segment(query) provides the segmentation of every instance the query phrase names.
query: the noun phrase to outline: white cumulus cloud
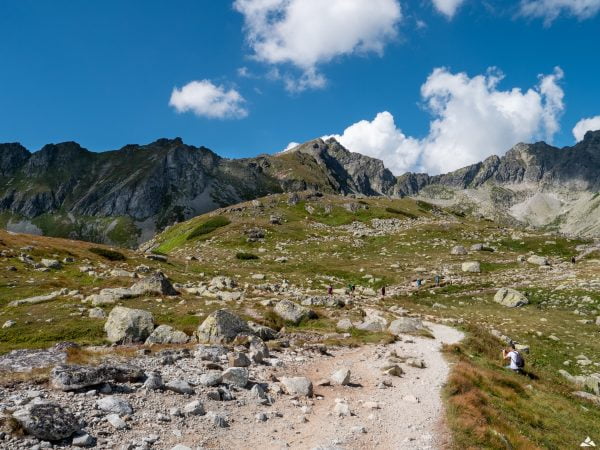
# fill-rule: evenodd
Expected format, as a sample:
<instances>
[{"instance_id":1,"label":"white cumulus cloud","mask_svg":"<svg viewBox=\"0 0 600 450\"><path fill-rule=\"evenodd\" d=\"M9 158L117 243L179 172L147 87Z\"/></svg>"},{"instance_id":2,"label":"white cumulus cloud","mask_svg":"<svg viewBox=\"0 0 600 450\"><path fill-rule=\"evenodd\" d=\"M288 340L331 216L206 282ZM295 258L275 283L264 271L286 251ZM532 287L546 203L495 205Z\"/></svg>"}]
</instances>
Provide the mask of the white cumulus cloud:
<instances>
[{"instance_id":1,"label":"white cumulus cloud","mask_svg":"<svg viewBox=\"0 0 600 450\"><path fill-rule=\"evenodd\" d=\"M587 131L593 131L600 130L600 115L592 117L583 119L578 122L573 129L572 132L577 142L582 141Z\"/></svg>"},{"instance_id":2,"label":"white cumulus cloud","mask_svg":"<svg viewBox=\"0 0 600 450\"><path fill-rule=\"evenodd\" d=\"M550 140L558 129L558 119L563 110L563 92L558 83L563 75L559 67L550 75L541 76L537 85L524 91L518 88L502 90L497 87L504 76L497 70L492 68L487 74L470 77L464 73L452 73L443 68L436 68L421 87L421 93L424 104L432 116L427 137L419 139L405 135L395 124L393 116L388 112L379 113L372 121L361 121L350 126L340 135L333 135L349 150L380 158L396 175L408 171L425 171L431 174L448 172L479 161L493 154L502 154L518 142L542 138Z\"/></svg>"},{"instance_id":3,"label":"white cumulus cloud","mask_svg":"<svg viewBox=\"0 0 600 450\"><path fill-rule=\"evenodd\" d=\"M449 18L453 17L457 10L462 4L465 0L432 0L434 6L439 12L443 14Z\"/></svg>"},{"instance_id":4,"label":"white cumulus cloud","mask_svg":"<svg viewBox=\"0 0 600 450\"><path fill-rule=\"evenodd\" d=\"M244 16L246 39L253 51L256 59L271 65L289 64L300 70L300 77L289 75L283 78L289 90L300 90L323 87L326 81L324 76L319 73L318 65L330 61L338 56L374 52L381 55L386 44L397 35L397 26L402 16L399 0L235 0L234 8Z\"/></svg>"},{"instance_id":5,"label":"white cumulus cloud","mask_svg":"<svg viewBox=\"0 0 600 450\"><path fill-rule=\"evenodd\" d=\"M589 18L597 14L600 10L600 0L522 0L520 7L521 13L526 16L540 18L544 19L545 23L548 25L563 13L575 17L580 20Z\"/></svg>"},{"instance_id":6,"label":"white cumulus cloud","mask_svg":"<svg viewBox=\"0 0 600 450\"><path fill-rule=\"evenodd\" d=\"M246 101L236 89L227 89L222 86L213 84L210 80L201 80L199 81L193 81L180 88L176 87L173 90L170 98L169 105L173 107L179 112L192 112L198 116L221 119L234 118L242 118L247 116L248 112L244 105Z\"/></svg>"}]
</instances>

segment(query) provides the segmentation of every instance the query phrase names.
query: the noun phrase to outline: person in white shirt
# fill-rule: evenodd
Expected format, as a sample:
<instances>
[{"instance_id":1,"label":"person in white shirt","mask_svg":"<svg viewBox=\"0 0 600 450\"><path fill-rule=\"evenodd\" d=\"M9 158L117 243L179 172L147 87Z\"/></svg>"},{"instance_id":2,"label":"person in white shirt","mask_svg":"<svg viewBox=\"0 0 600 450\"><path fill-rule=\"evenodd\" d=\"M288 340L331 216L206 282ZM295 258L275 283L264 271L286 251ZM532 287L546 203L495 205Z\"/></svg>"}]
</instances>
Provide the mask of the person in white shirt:
<instances>
[{"instance_id":1,"label":"person in white shirt","mask_svg":"<svg viewBox=\"0 0 600 450\"><path fill-rule=\"evenodd\" d=\"M524 362L522 357L518 351L516 351L514 345L510 346L512 347L503 350L503 360L509 360L509 365L505 366L506 369L512 370L516 372L521 372L524 366Z\"/></svg>"}]
</instances>

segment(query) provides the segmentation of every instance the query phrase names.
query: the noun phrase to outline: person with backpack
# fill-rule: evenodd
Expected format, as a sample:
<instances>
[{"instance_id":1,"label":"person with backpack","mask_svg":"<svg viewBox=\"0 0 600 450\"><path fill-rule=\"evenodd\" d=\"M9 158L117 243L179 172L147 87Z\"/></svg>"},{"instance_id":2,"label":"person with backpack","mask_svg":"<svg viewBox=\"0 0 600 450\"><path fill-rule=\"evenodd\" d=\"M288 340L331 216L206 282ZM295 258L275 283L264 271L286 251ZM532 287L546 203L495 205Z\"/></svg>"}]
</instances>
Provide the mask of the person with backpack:
<instances>
[{"instance_id":1,"label":"person with backpack","mask_svg":"<svg viewBox=\"0 0 600 450\"><path fill-rule=\"evenodd\" d=\"M512 370L515 372L522 373L525 366L525 362L521 354L515 348L514 344L511 344L510 348L504 349L502 355L504 360L510 360L509 365L505 366L506 369Z\"/></svg>"}]
</instances>

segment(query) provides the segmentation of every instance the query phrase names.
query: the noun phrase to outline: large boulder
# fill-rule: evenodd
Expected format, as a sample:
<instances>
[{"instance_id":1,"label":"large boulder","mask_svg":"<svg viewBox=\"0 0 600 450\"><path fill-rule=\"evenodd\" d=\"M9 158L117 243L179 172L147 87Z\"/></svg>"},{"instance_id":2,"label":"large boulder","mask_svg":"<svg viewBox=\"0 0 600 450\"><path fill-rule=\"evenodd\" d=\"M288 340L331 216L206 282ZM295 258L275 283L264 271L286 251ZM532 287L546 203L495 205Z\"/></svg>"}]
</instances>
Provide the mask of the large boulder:
<instances>
[{"instance_id":1,"label":"large boulder","mask_svg":"<svg viewBox=\"0 0 600 450\"><path fill-rule=\"evenodd\" d=\"M511 288L500 288L496 293L494 297L494 301L507 307L519 307L525 305L529 303L527 297L523 294L516 290Z\"/></svg>"},{"instance_id":2,"label":"large boulder","mask_svg":"<svg viewBox=\"0 0 600 450\"><path fill-rule=\"evenodd\" d=\"M27 434L34 436L39 439L47 441L57 441L68 438L81 429L81 425L76 417L69 411L56 403L46 402L33 402L14 412L12 416L20 425Z\"/></svg>"},{"instance_id":3,"label":"large boulder","mask_svg":"<svg viewBox=\"0 0 600 450\"><path fill-rule=\"evenodd\" d=\"M383 317L376 315L371 315L364 318L363 322L357 325L356 329L372 332L381 332L385 331L388 321Z\"/></svg>"},{"instance_id":4,"label":"large boulder","mask_svg":"<svg viewBox=\"0 0 600 450\"><path fill-rule=\"evenodd\" d=\"M542 256L532 255L527 260L528 263L536 265L543 266L549 265L548 259L547 258Z\"/></svg>"},{"instance_id":5,"label":"large boulder","mask_svg":"<svg viewBox=\"0 0 600 450\"><path fill-rule=\"evenodd\" d=\"M388 329L389 332L395 335L406 333L413 333L425 328L425 327L420 319L407 317L401 317L401 318L394 320L390 325Z\"/></svg>"},{"instance_id":6,"label":"large boulder","mask_svg":"<svg viewBox=\"0 0 600 450\"><path fill-rule=\"evenodd\" d=\"M127 364L113 365L106 364L98 366L62 365L57 366L51 371L50 382L51 386L62 391L73 391L94 386L108 382L129 382L140 381L146 377L142 369L136 366Z\"/></svg>"},{"instance_id":7,"label":"large boulder","mask_svg":"<svg viewBox=\"0 0 600 450\"><path fill-rule=\"evenodd\" d=\"M241 333L250 333L251 331L247 323L237 315L227 310L222 309L212 312L197 329L197 336L200 343L228 343L234 340L237 335Z\"/></svg>"},{"instance_id":8,"label":"large boulder","mask_svg":"<svg viewBox=\"0 0 600 450\"><path fill-rule=\"evenodd\" d=\"M274 310L277 315L286 321L298 324L301 320L306 319L316 318L316 314L310 309L288 300L282 300L276 304Z\"/></svg>"},{"instance_id":9,"label":"large boulder","mask_svg":"<svg viewBox=\"0 0 600 450\"><path fill-rule=\"evenodd\" d=\"M284 377L280 380L286 392L291 395L295 395L311 397L313 394L313 387L312 383L308 378L304 377Z\"/></svg>"},{"instance_id":10,"label":"large boulder","mask_svg":"<svg viewBox=\"0 0 600 450\"><path fill-rule=\"evenodd\" d=\"M168 325L160 325L152 332L145 342L146 345L155 344L183 344L189 342L189 336L185 333L181 331L177 330L172 327Z\"/></svg>"},{"instance_id":11,"label":"large boulder","mask_svg":"<svg viewBox=\"0 0 600 450\"><path fill-rule=\"evenodd\" d=\"M470 262L466 262L462 263L462 267L461 268L463 272L476 273L480 273L481 271L481 266L479 262L477 261L468 261Z\"/></svg>"},{"instance_id":12,"label":"large boulder","mask_svg":"<svg viewBox=\"0 0 600 450\"><path fill-rule=\"evenodd\" d=\"M158 271L147 277L142 279L133 285L130 289L134 295L143 295L147 294L164 295L177 295L179 294L174 288L166 276L162 272Z\"/></svg>"},{"instance_id":13,"label":"large boulder","mask_svg":"<svg viewBox=\"0 0 600 450\"><path fill-rule=\"evenodd\" d=\"M104 328L107 334L107 338L110 342L117 343L126 343L143 342L154 330L154 320L151 313L143 310L133 309L118 306L112 309L105 324Z\"/></svg>"}]
</instances>

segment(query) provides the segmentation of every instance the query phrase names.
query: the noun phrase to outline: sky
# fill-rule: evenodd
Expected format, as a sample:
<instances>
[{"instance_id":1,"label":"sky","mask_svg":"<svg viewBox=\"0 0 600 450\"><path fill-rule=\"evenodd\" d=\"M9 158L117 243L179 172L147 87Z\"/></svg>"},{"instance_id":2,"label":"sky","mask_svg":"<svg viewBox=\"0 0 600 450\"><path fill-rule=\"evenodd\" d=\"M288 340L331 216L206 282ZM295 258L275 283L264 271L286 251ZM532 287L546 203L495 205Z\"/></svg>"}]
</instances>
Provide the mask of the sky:
<instances>
[{"instance_id":1,"label":"sky","mask_svg":"<svg viewBox=\"0 0 600 450\"><path fill-rule=\"evenodd\" d=\"M380 158L397 175L407 171L446 172L504 152L518 142L544 140L560 147L574 144L590 129L600 129L600 0L172 0L86 0L2 0L0 8L0 142L20 142L34 152L49 142L76 141L92 151L115 149L131 143L145 144L162 137L180 137L188 144L207 147L224 157L244 157L277 152L314 138L333 136L350 150Z\"/></svg>"}]
</instances>

